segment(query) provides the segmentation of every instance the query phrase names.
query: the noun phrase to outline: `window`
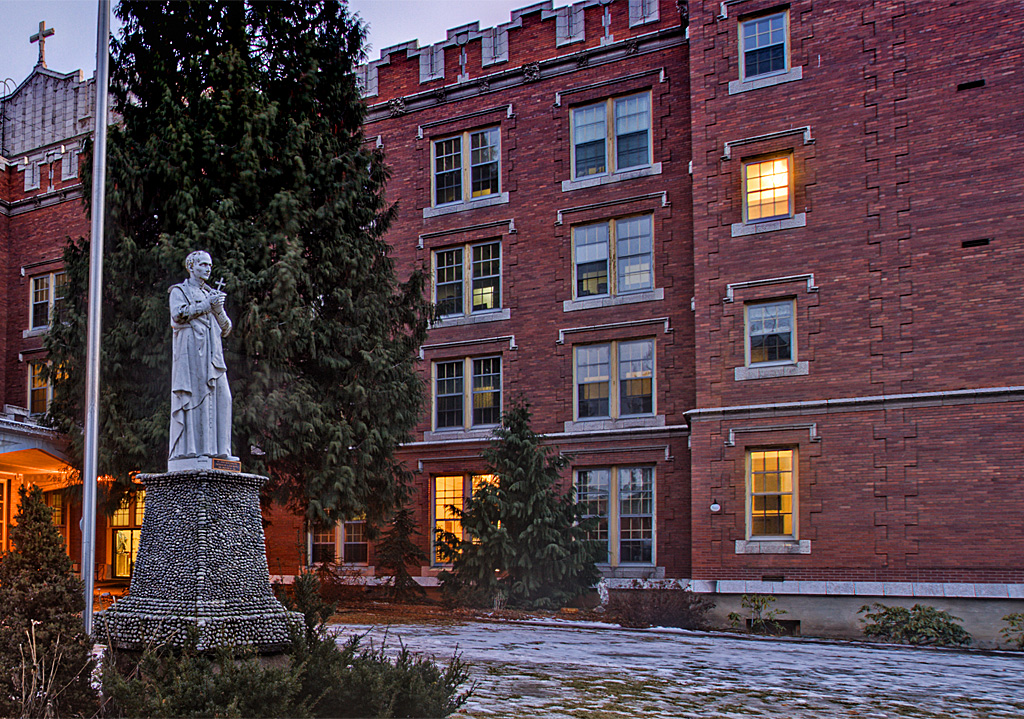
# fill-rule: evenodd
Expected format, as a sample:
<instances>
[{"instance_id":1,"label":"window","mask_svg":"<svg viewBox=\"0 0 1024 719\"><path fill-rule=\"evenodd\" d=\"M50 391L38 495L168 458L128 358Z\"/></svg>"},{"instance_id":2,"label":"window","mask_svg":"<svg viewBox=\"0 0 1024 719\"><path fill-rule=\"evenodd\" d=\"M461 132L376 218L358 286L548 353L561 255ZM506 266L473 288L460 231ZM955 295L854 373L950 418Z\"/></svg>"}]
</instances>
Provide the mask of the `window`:
<instances>
[{"instance_id":1,"label":"window","mask_svg":"<svg viewBox=\"0 0 1024 719\"><path fill-rule=\"evenodd\" d=\"M310 533L310 564L333 563L339 560L338 545L342 548L340 556L342 562L346 564L368 564L368 543L365 519L358 519L339 523L329 527L318 527Z\"/></svg>"},{"instance_id":2,"label":"window","mask_svg":"<svg viewBox=\"0 0 1024 719\"><path fill-rule=\"evenodd\" d=\"M653 237L651 216L638 216L606 222L577 226L572 229L574 252L575 291L576 298L620 295L653 289Z\"/></svg>"},{"instance_id":3,"label":"window","mask_svg":"<svg viewBox=\"0 0 1024 719\"><path fill-rule=\"evenodd\" d=\"M46 364L42 362L33 362L29 364L30 377L29 382L29 410L31 415L38 415L46 412L53 397L53 387L45 376Z\"/></svg>"},{"instance_id":4,"label":"window","mask_svg":"<svg viewBox=\"0 0 1024 719\"><path fill-rule=\"evenodd\" d=\"M572 109L572 162L574 179L600 174L613 173L651 165L651 138L650 96L648 92L625 97L609 99L600 103Z\"/></svg>"},{"instance_id":5,"label":"window","mask_svg":"<svg viewBox=\"0 0 1024 719\"><path fill-rule=\"evenodd\" d=\"M335 526L327 527L319 526L312 532L311 545L311 555L310 560L312 564L328 563L332 563L336 561L336 537Z\"/></svg>"},{"instance_id":6,"label":"window","mask_svg":"<svg viewBox=\"0 0 1024 719\"><path fill-rule=\"evenodd\" d=\"M654 340L641 340L604 344L577 346L575 350L575 369L577 393L576 411L578 419L621 417L654 414Z\"/></svg>"},{"instance_id":7,"label":"window","mask_svg":"<svg viewBox=\"0 0 1024 719\"><path fill-rule=\"evenodd\" d=\"M482 484L496 482L496 475L488 474L464 475L455 475L435 476L434 481L433 537L436 541L438 532L446 532L454 535L461 540L464 536L460 521L455 510L461 511L464 506L464 498L469 495ZM435 564L444 562L435 549L434 558Z\"/></svg>"},{"instance_id":8,"label":"window","mask_svg":"<svg viewBox=\"0 0 1024 719\"><path fill-rule=\"evenodd\" d=\"M773 74L786 72L788 64L787 39L787 12L782 12L752 19L740 23L741 76L744 80L748 80Z\"/></svg>"},{"instance_id":9,"label":"window","mask_svg":"<svg viewBox=\"0 0 1024 719\"><path fill-rule=\"evenodd\" d=\"M584 516L596 518L598 526L590 532L589 539L596 541L604 548L598 560L614 566L621 564L649 564L653 563L654 529L654 467L608 467L604 468L578 469L575 473L577 501Z\"/></svg>"},{"instance_id":10,"label":"window","mask_svg":"<svg viewBox=\"0 0 1024 719\"><path fill-rule=\"evenodd\" d=\"M66 274L62 271L31 277L31 288L30 329L37 329L49 327L51 317L60 310L65 296L66 288Z\"/></svg>"},{"instance_id":11,"label":"window","mask_svg":"<svg viewBox=\"0 0 1024 719\"><path fill-rule=\"evenodd\" d=\"M110 518L109 523L112 529L112 550L113 578L130 578L136 559L140 540L145 508L145 490L138 490L133 499L125 498L119 507Z\"/></svg>"},{"instance_id":12,"label":"window","mask_svg":"<svg viewBox=\"0 0 1024 719\"><path fill-rule=\"evenodd\" d=\"M434 165L434 205L441 205L478 199L498 194L500 190L500 143L498 126L470 132L435 141L433 145Z\"/></svg>"},{"instance_id":13,"label":"window","mask_svg":"<svg viewBox=\"0 0 1024 719\"><path fill-rule=\"evenodd\" d=\"M435 251L435 301L440 317L449 317L485 313L501 309L501 242L488 242L481 244Z\"/></svg>"},{"instance_id":14,"label":"window","mask_svg":"<svg viewBox=\"0 0 1024 719\"><path fill-rule=\"evenodd\" d=\"M792 174L790 170L791 156L786 156L745 162L743 166L743 185L744 221L750 223L792 216Z\"/></svg>"},{"instance_id":15,"label":"window","mask_svg":"<svg viewBox=\"0 0 1024 719\"><path fill-rule=\"evenodd\" d=\"M342 522L343 541L342 545L343 549L342 556L343 562L347 564L368 564L368 543L365 520Z\"/></svg>"},{"instance_id":16,"label":"window","mask_svg":"<svg viewBox=\"0 0 1024 719\"><path fill-rule=\"evenodd\" d=\"M795 449L748 450L748 538L769 537L796 538L794 517Z\"/></svg>"},{"instance_id":17,"label":"window","mask_svg":"<svg viewBox=\"0 0 1024 719\"><path fill-rule=\"evenodd\" d=\"M659 13L658 0L629 0L629 26L632 27L645 23L657 21L659 17Z\"/></svg>"},{"instance_id":18,"label":"window","mask_svg":"<svg viewBox=\"0 0 1024 719\"><path fill-rule=\"evenodd\" d=\"M791 363L795 358L794 327L794 300L784 300L746 305L746 353L747 365Z\"/></svg>"},{"instance_id":19,"label":"window","mask_svg":"<svg viewBox=\"0 0 1024 719\"><path fill-rule=\"evenodd\" d=\"M465 429L494 426L500 422L501 408L501 357L484 357L480 358L468 358L435 363L435 428L439 430L448 429ZM466 376L471 377L471 382L463 381ZM471 411L464 411L469 406Z\"/></svg>"}]
</instances>

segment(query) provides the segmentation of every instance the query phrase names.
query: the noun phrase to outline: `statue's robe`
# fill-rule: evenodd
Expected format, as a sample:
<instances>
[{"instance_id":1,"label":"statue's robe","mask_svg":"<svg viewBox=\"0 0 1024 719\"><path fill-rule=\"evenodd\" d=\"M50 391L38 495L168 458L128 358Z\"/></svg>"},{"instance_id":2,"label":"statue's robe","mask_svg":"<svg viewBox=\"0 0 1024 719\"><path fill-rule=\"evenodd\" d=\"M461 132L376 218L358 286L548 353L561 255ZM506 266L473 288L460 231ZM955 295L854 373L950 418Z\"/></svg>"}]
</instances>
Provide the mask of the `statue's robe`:
<instances>
[{"instance_id":1,"label":"statue's robe","mask_svg":"<svg viewBox=\"0 0 1024 719\"><path fill-rule=\"evenodd\" d=\"M169 298L173 341L169 459L204 456L215 457L231 457L232 400L227 378L222 345L222 328L211 311L200 313L200 302L213 291L205 286L194 286L187 281L170 287Z\"/></svg>"}]
</instances>

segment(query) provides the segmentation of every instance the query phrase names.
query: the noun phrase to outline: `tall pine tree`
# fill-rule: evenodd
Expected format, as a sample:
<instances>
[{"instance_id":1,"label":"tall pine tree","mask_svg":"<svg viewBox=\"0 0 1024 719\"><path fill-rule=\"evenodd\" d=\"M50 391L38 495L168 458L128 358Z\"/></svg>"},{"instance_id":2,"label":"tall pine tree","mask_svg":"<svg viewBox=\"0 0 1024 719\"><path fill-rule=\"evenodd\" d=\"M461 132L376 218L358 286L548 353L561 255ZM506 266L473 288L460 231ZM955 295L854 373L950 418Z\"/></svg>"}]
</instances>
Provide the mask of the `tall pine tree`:
<instances>
[{"instance_id":1,"label":"tall pine tree","mask_svg":"<svg viewBox=\"0 0 1024 719\"><path fill-rule=\"evenodd\" d=\"M91 644L85 634L82 620L84 585L72 572L72 563L64 548L63 539L53 521L53 510L45 504L42 492L37 486L19 488L20 508L10 532L13 549L0 559L0 716L91 716L98 708L98 699L90 683L93 662L90 652ZM33 673L32 648L34 642L36 662ZM39 693L30 691L34 680Z\"/></svg>"},{"instance_id":2,"label":"tall pine tree","mask_svg":"<svg viewBox=\"0 0 1024 719\"><path fill-rule=\"evenodd\" d=\"M395 210L383 198L387 172L380 153L368 149L360 127L365 113L352 69L360 57L363 29L340 2L123 2L117 8L124 30L113 43L112 91L120 120L109 135L104 279L100 470L125 483L133 471L162 471L168 446L171 342L167 288L187 276L182 261L191 250L206 249L214 259L213 281L222 278L234 329L224 343L234 402L233 446L246 471L268 472L278 493L307 506L310 518L321 522L365 513L372 522L385 514L401 493L392 450L407 439L420 414L423 392L414 368L415 349L423 342L431 309L424 299L424 275L418 272L400 284L383 238ZM65 249L69 299L47 342L57 387L50 414L55 425L79 440L83 389L88 241L79 240Z\"/></svg>"},{"instance_id":3,"label":"tall pine tree","mask_svg":"<svg viewBox=\"0 0 1024 719\"><path fill-rule=\"evenodd\" d=\"M441 573L445 589L473 602L486 602L501 593L510 606L549 609L563 605L594 586L601 576L595 565L596 545L586 536L591 524L581 516L573 492L559 493L559 472L568 465L565 458L545 447L530 427L530 411L526 402L518 402L502 415L502 423L484 457L497 480L475 486L462 511L453 508L465 535L461 538L445 532L437 539L443 559L452 561L452 571Z\"/></svg>"}]
</instances>

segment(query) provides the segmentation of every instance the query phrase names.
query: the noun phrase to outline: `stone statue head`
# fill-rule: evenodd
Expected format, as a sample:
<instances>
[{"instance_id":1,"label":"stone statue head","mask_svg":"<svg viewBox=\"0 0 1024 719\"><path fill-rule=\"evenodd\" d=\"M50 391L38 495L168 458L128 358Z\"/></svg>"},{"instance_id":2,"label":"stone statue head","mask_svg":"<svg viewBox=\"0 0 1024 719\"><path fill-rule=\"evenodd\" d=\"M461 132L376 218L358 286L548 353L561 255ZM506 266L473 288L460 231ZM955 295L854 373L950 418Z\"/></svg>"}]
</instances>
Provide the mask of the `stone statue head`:
<instances>
[{"instance_id":1,"label":"stone statue head","mask_svg":"<svg viewBox=\"0 0 1024 719\"><path fill-rule=\"evenodd\" d=\"M200 258L204 258L208 261L212 261L208 252L199 250L190 253L186 258L184 264L187 271L191 274L196 263Z\"/></svg>"}]
</instances>

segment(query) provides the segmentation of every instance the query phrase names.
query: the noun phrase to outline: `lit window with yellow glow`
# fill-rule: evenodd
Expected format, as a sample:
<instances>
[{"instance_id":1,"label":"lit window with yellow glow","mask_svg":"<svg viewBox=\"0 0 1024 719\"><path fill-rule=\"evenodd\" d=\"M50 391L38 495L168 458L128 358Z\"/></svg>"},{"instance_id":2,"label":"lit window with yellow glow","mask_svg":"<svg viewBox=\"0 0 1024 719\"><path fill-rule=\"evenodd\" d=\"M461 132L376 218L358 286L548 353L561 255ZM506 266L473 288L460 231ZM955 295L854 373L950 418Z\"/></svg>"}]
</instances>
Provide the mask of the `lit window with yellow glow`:
<instances>
[{"instance_id":1,"label":"lit window with yellow glow","mask_svg":"<svg viewBox=\"0 0 1024 719\"><path fill-rule=\"evenodd\" d=\"M795 449L768 449L763 450L749 450L748 455L748 478L749 536L753 538L773 537L796 538L794 515L795 493Z\"/></svg>"},{"instance_id":2,"label":"lit window with yellow glow","mask_svg":"<svg viewBox=\"0 0 1024 719\"><path fill-rule=\"evenodd\" d=\"M486 243L442 249L434 252L434 300L440 316L446 318L490 313L501 309L501 242L492 241Z\"/></svg>"},{"instance_id":3,"label":"lit window with yellow glow","mask_svg":"<svg viewBox=\"0 0 1024 719\"><path fill-rule=\"evenodd\" d=\"M434 478L434 511L433 516L435 541L438 532L447 532L462 540L465 535L456 510L460 511L464 509L464 499L484 485L497 486L499 476L492 474L480 474L466 475L441 475ZM435 550L435 564L447 561Z\"/></svg>"},{"instance_id":4,"label":"lit window with yellow glow","mask_svg":"<svg viewBox=\"0 0 1024 719\"><path fill-rule=\"evenodd\" d=\"M746 222L758 222L790 216L792 214L791 157L787 156L744 163L743 176L744 218Z\"/></svg>"}]
</instances>

